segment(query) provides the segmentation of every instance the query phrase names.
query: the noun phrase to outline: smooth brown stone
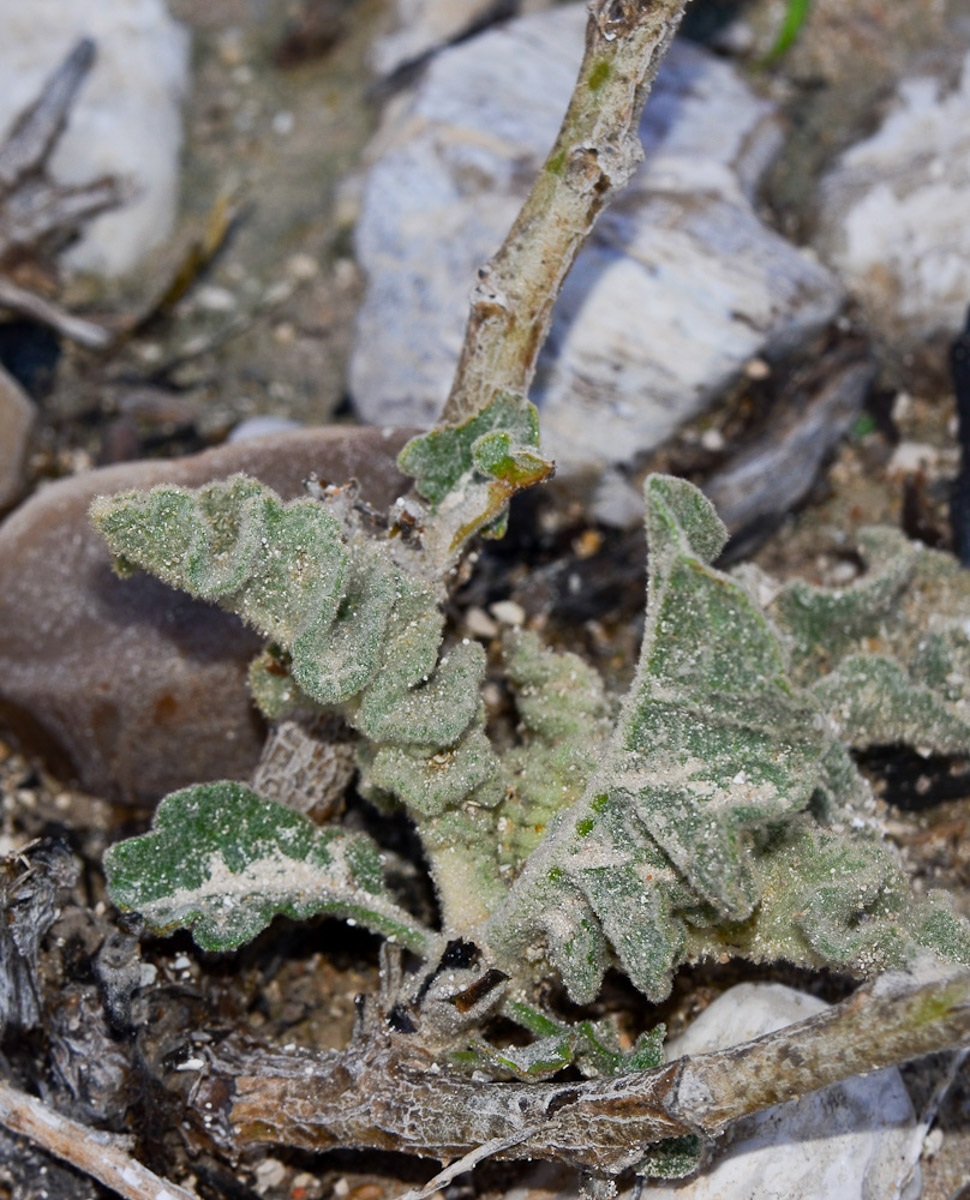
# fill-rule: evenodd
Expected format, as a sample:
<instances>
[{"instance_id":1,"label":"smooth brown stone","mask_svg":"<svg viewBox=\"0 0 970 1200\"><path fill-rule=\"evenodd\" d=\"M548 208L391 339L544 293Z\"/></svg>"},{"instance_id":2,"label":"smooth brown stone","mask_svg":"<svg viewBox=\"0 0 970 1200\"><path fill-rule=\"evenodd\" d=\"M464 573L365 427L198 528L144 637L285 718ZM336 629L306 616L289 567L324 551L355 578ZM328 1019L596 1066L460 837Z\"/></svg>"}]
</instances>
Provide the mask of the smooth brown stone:
<instances>
[{"instance_id":1,"label":"smooth brown stone","mask_svg":"<svg viewBox=\"0 0 970 1200\"><path fill-rule=\"evenodd\" d=\"M0 511L12 506L20 497L25 488L27 456L33 431L37 420L37 411L33 402L13 377L0 366Z\"/></svg>"},{"instance_id":2,"label":"smooth brown stone","mask_svg":"<svg viewBox=\"0 0 970 1200\"><path fill-rule=\"evenodd\" d=\"M114 574L107 549L90 524L87 511L94 496L166 482L194 486L241 471L257 476L287 499L303 494L302 480L312 472L330 483L358 478L364 499L383 508L408 489L408 480L397 471L394 460L410 431L347 426L299 430L246 440L182 459L128 463L93 471L48 486L0 523L0 716L56 772L109 799L137 805L151 804L168 792L191 783L219 778L247 779L258 759L265 732L248 696L246 668L261 640L231 615L179 593L144 573L123 581Z\"/></svg>"}]
</instances>

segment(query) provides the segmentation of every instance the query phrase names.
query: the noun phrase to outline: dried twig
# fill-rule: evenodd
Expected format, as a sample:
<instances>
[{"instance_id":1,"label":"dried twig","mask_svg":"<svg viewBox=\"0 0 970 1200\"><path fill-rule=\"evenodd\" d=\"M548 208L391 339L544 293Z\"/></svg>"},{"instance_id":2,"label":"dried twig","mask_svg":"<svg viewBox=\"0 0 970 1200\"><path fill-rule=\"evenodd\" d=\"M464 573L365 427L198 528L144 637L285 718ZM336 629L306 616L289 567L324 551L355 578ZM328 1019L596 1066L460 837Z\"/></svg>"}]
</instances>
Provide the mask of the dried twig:
<instances>
[{"instance_id":1,"label":"dried twig","mask_svg":"<svg viewBox=\"0 0 970 1200\"><path fill-rule=\"evenodd\" d=\"M70 314L57 305L27 290L0 276L0 306L31 318L54 329L65 337L79 344L92 349L102 349L112 341L112 333L102 326Z\"/></svg>"},{"instance_id":2,"label":"dried twig","mask_svg":"<svg viewBox=\"0 0 970 1200\"><path fill-rule=\"evenodd\" d=\"M46 81L38 99L19 116L0 152L0 195L11 190L28 175L41 171L64 128L73 100L95 61L95 45L91 39L81 39Z\"/></svg>"},{"instance_id":3,"label":"dried twig","mask_svg":"<svg viewBox=\"0 0 970 1200\"><path fill-rule=\"evenodd\" d=\"M64 61L46 81L37 99L16 121L6 141L0 147L0 261L16 251L33 250L50 237L65 238L84 221L124 201L130 190L121 182L111 177L103 177L79 186L59 185L46 176L48 160L63 130L76 95L94 62L95 50L94 43L85 38L77 44Z\"/></svg>"},{"instance_id":4,"label":"dried twig","mask_svg":"<svg viewBox=\"0 0 970 1200\"><path fill-rule=\"evenodd\" d=\"M642 108L658 69L681 20L688 0L591 0L585 54L573 96L556 141L526 201L500 250L479 272L457 372L441 421L458 423L484 408L498 389L526 395L539 354L548 333L553 306L565 278L601 211L630 178L644 156L637 132Z\"/></svg>"},{"instance_id":5,"label":"dried twig","mask_svg":"<svg viewBox=\"0 0 970 1200\"><path fill-rule=\"evenodd\" d=\"M12 1132L29 1138L32 1142L99 1181L128 1200L199 1200L194 1192L160 1178L130 1155L115 1136L91 1129L54 1111L36 1099L0 1081L0 1123Z\"/></svg>"},{"instance_id":6,"label":"dried twig","mask_svg":"<svg viewBox=\"0 0 970 1200\"><path fill-rule=\"evenodd\" d=\"M751 1042L716 1053L677 1060L653 1070L581 1082L555 1083L479 1082L439 1065L416 1044L420 1036L393 1033L383 1021L370 1021L347 1050L318 1055L220 1047L192 1099L208 1131L233 1150L251 1142L273 1142L315 1150L332 1148L389 1149L448 1161L488 1147L495 1158L551 1160L603 1175L617 1175L638 1165L649 1145L688 1133L710 1138L745 1116L850 1077L970 1041L970 972L945 980L916 984L907 976L888 976L828 1011Z\"/></svg>"}]
</instances>

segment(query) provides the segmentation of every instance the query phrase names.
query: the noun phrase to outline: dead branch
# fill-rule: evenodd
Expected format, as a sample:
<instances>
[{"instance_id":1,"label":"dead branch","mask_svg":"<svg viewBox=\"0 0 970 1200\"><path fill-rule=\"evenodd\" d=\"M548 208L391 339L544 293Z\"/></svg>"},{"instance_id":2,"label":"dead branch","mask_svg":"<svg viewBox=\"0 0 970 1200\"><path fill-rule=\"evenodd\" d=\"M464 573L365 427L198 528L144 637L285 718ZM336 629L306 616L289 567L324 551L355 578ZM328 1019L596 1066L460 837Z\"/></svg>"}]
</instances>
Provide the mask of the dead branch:
<instances>
[{"instance_id":1,"label":"dead branch","mask_svg":"<svg viewBox=\"0 0 970 1200\"><path fill-rule=\"evenodd\" d=\"M95 45L91 39L82 39L76 44L67 57L47 79L38 98L18 117L5 143L0 149L0 195L10 191L27 176L41 171L63 130L77 92L87 76L95 60Z\"/></svg>"},{"instance_id":2,"label":"dead branch","mask_svg":"<svg viewBox=\"0 0 970 1200\"><path fill-rule=\"evenodd\" d=\"M525 395L533 377L538 354L547 337L553 306L568 272L602 210L629 179L644 156L638 134L640 115L655 76L682 18L688 0L591 0L585 54L573 95L555 143L501 249L478 273L458 368L440 423L459 423L484 408L499 389Z\"/></svg>"},{"instance_id":3,"label":"dead branch","mask_svg":"<svg viewBox=\"0 0 970 1200\"><path fill-rule=\"evenodd\" d=\"M130 188L114 177L102 177L81 185L61 185L47 175L48 161L63 132L74 100L95 60L94 42L83 38L45 82L37 99L19 116L0 148L0 263L7 263L18 255L36 255L48 243L64 244L85 221L124 202L130 196ZM7 300L7 306L26 312Z\"/></svg>"},{"instance_id":4,"label":"dead branch","mask_svg":"<svg viewBox=\"0 0 970 1200\"><path fill-rule=\"evenodd\" d=\"M54 1111L36 1099L0 1081L0 1123L15 1134L19 1134L112 1189L128 1200L199 1200L195 1193L159 1177L131 1156L122 1146L116 1136L91 1129Z\"/></svg>"},{"instance_id":5,"label":"dead branch","mask_svg":"<svg viewBox=\"0 0 970 1200\"><path fill-rule=\"evenodd\" d=\"M419 1047L420 1036L394 1033L383 1019L366 1021L347 1051L318 1054L226 1045L215 1052L193 1091L192 1106L208 1131L228 1149L269 1142L318 1151L335 1147L394 1150L449 1161L490 1145L494 1158L550 1160L610 1177L637 1166L649 1145L686 1134L713 1137L744 1116L857 1075L970 1041L970 972L918 985L908 976L887 976L826 1012L756 1040L717 1053L677 1060L653 1070L575 1083L480 1082L442 1066Z\"/></svg>"},{"instance_id":6,"label":"dead branch","mask_svg":"<svg viewBox=\"0 0 970 1200\"><path fill-rule=\"evenodd\" d=\"M87 348L100 349L108 345L112 338L111 332L100 325L72 315L59 306L27 290L0 276L0 306L49 326L65 337Z\"/></svg>"}]
</instances>

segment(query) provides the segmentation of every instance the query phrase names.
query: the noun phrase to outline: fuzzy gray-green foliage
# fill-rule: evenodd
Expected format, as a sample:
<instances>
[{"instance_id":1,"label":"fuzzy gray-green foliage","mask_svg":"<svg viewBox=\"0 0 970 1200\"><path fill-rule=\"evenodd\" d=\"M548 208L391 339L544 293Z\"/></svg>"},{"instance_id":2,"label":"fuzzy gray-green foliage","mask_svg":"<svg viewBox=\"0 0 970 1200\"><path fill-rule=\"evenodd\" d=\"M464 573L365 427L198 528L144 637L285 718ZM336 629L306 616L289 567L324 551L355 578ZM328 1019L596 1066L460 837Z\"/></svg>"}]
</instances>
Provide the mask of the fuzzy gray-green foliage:
<instances>
[{"instance_id":1,"label":"fuzzy gray-green foliage","mask_svg":"<svg viewBox=\"0 0 970 1200\"><path fill-rule=\"evenodd\" d=\"M702 494L683 481L654 477L646 487L650 570L647 622L638 673L608 748L581 801L570 809L535 853L490 923L490 937L509 956L540 945L576 1001L592 1000L614 954L637 987L654 999L663 999L679 962L725 952L854 970L862 974L904 964L924 947L967 962L970 948L967 926L935 901L915 901L893 855L852 811L869 797L867 788L842 743L869 745L879 731L918 745L924 731L940 730L943 700L922 687L903 695L893 664L889 688L883 658L868 659L876 701L860 699L857 659L849 653L877 621L892 619L923 552L902 544L878 577L833 594L797 585L766 613L748 582L711 567L727 535ZM956 714L944 714L949 751L970 751ZM819 680L817 661L838 653L840 670ZM776 615L791 610L794 591L802 639ZM793 667L816 686L807 689L792 680Z\"/></svg>"},{"instance_id":2,"label":"fuzzy gray-green foliage","mask_svg":"<svg viewBox=\"0 0 970 1200\"><path fill-rule=\"evenodd\" d=\"M418 923L393 902L384 885L380 852L368 836L334 827L320 829L299 813L259 797L254 791L237 783L222 782L183 789L166 797L156 811L152 833L116 844L106 853L105 866L111 879L113 899L120 907L139 911L154 930L191 929L198 944L206 950L229 950L251 940L280 913L299 919L326 913L357 922L418 951L427 949L429 939Z\"/></svg>"},{"instance_id":3,"label":"fuzzy gray-green foliage","mask_svg":"<svg viewBox=\"0 0 970 1200\"><path fill-rule=\"evenodd\" d=\"M952 555L928 549L890 528L868 528L861 533L859 548L870 569L855 583L842 589L817 588L798 582L783 587L767 609L789 643L793 677L813 691L837 725L842 739L856 748L902 743L938 754L965 754L970 746L970 588L966 573Z\"/></svg>"},{"instance_id":4,"label":"fuzzy gray-green foliage","mask_svg":"<svg viewBox=\"0 0 970 1200\"><path fill-rule=\"evenodd\" d=\"M347 507L309 498L284 504L270 491L242 476L192 492L173 487L99 500L94 517L118 558L238 612L271 639L280 686L320 705L337 705L361 735L361 788L378 801L402 801L416 820L442 902L446 934L458 929L512 978L512 992L527 1000L545 977L558 977L579 1003L594 999L606 968L617 962L646 996L661 1000L681 962L727 953L837 967L864 975L904 964L926 948L951 960L970 961L968 928L938 899L915 899L895 858L871 828L869 790L848 751L890 740L952 753L970 753L970 646L963 624L969 589L952 561L885 531L868 533L863 548L873 568L851 587L834 592L795 583L779 590L749 569L730 576L712 566L727 536L709 502L687 482L657 475L645 488L650 567L647 619L638 673L617 717L596 673L575 655L547 650L533 633L514 633L503 645L504 670L520 721L516 737L493 746L480 694L486 654L476 642L459 642L442 655L443 615L420 548L401 554L388 537L362 528ZM439 507L449 507L449 488L477 487L490 477L474 465L483 433L475 428L440 444L429 434L413 454ZM118 866L130 852L121 847L108 859L114 897L129 908L148 903ZM165 888L143 852L139 859L156 907ZM320 881L321 907L339 912L330 881ZM435 468L434 449L450 454L458 446L457 462ZM554 1056L555 1030L534 1061ZM191 856L197 827L180 845Z\"/></svg>"},{"instance_id":5,"label":"fuzzy gray-green foliage","mask_svg":"<svg viewBox=\"0 0 970 1200\"><path fill-rule=\"evenodd\" d=\"M486 660L478 643L463 643L439 661L444 619L431 584L395 563L387 542L363 536L339 508L308 497L285 504L271 490L241 474L193 491L172 485L100 498L92 509L92 517L125 571L140 566L199 598L213 601L236 613L286 652L289 664L268 706L275 717L284 711L287 696L295 707L306 698L318 705L338 706L367 740L409 761L400 783L417 811L436 808L436 800L421 777L421 765L430 753L447 747L458 767L482 781L498 771L473 728L481 711L478 690ZM460 744L467 733L471 745Z\"/></svg>"}]
</instances>

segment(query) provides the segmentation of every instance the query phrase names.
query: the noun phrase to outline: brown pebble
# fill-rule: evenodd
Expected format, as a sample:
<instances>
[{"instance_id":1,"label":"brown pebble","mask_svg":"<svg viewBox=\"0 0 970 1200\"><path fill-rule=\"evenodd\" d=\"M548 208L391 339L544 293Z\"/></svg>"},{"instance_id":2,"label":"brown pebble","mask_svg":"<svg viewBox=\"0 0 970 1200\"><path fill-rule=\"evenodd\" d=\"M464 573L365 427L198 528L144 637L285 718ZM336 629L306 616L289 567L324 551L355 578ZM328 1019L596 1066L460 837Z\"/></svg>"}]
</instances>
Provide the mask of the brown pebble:
<instances>
[{"instance_id":1,"label":"brown pebble","mask_svg":"<svg viewBox=\"0 0 970 1200\"><path fill-rule=\"evenodd\" d=\"M344 426L293 431L242 441L182 459L128 463L93 471L50 485L22 505L0 525L0 721L13 728L26 745L43 755L51 768L104 798L139 805L152 804L166 793L200 780L248 778L256 764L265 732L250 700L245 678L248 664L261 642L233 616L177 592L144 573L123 581L113 573L107 549L88 521L88 508L95 495L169 482L192 486L242 470L258 477L288 499L303 493L302 481L312 472L327 480L359 479L363 496L378 507L388 505L409 486L393 465L408 431Z\"/></svg>"}]
</instances>

